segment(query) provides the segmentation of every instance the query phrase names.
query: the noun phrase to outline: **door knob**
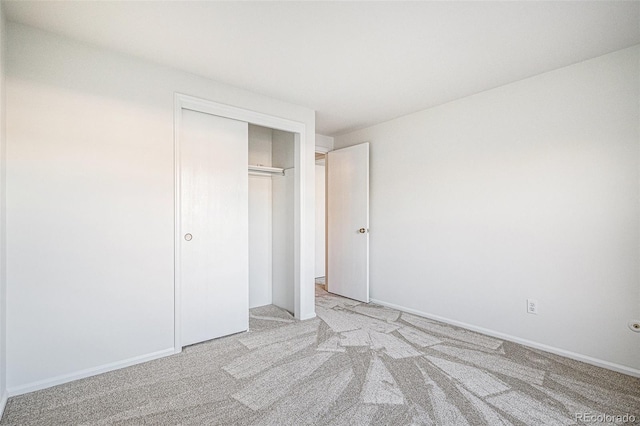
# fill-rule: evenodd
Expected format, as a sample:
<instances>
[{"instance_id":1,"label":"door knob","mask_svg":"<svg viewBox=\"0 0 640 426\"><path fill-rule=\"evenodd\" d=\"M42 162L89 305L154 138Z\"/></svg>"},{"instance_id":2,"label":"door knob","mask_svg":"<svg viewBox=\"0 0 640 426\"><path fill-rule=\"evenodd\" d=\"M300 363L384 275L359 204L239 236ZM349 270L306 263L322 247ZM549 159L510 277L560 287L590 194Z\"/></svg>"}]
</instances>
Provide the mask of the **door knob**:
<instances>
[{"instance_id":1,"label":"door knob","mask_svg":"<svg viewBox=\"0 0 640 426\"><path fill-rule=\"evenodd\" d=\"M366 233L366 229L365 228L361 228L357 231L362 234Z\"/></svg>"},{"instance_id":2,"label":"door knob","mask_svg":"<svg viewBox=\"0 0 640 426\"><path fill-rule=\"evenodd\" d=\"M188 233L186 235L185 233L184 239L187 241L191 241L192 239L192 234Z\"/></svg>"}]
</instances>

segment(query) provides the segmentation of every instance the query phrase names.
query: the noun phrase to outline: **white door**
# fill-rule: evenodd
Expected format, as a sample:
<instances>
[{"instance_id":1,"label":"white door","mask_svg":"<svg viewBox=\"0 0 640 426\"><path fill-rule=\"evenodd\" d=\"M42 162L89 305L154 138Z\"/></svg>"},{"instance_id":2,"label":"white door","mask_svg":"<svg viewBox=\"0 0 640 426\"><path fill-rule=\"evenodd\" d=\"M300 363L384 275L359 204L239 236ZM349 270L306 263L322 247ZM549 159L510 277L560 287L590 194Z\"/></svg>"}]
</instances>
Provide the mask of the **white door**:
<instances>
[{"instance_id":1,"label":"white door","mask_svg":"<svg viewBox=\"0 0 640 426\"><path fill-rule=\"evenodd\" d=\"M327 154L326 166L327 184L326 190L327 214L327 286L329 292L364 302L369 302L369 142L333 151Z\"/></svg>"},{"instance_id":2,"label":"white door","mask_svg":"<svg viewBox=\"0 0 640 426\"><path fill-rule=\"evenodd\" d=\"M181 342L183 346L246 330L248 326L248 176L247 170L248 152L248 123L183 109L180 130L181 239L180 244L181 302Z\"/></svg>"}]
</instances>

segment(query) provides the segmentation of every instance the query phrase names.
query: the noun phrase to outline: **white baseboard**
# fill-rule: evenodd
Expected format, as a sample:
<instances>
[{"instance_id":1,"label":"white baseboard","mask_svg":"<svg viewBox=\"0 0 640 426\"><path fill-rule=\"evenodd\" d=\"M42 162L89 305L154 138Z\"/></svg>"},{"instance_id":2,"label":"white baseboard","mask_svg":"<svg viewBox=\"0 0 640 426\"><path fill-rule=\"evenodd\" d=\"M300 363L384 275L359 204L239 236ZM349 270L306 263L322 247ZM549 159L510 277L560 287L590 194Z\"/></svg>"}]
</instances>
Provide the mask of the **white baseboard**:
<instances>
[{"instance_id":1,"label":"white baseboard","mask_svg":"<svg viewBox=\"0 0 640 426\"><path fill-rule=\"evenodd\" d=\"M477 326L431 314L375 299L369 299L373 303L438 321L481 333L493 337L541 350L596 366L611 370L635 377L640 377L640 370L603 360L598 359L581 354L555 347L524 339L514 336Z\"/></svg>"},{"instance_id":2,"label":"white baseboard","mask_svg":"<svg viewBox=\"0 0 640 426\"><path fill-rule=\"evenodd\" d=\"M315 318L316 318L317 314L316 316L315 310L312 314L308 315L305 316L300 318L300 321L304 321L309 320Z\"/></svg>"},{"instance_id":3,"label":"white baseboard","mask_svg":"<svg viewBox=\"0 0 640 426\"><path fill-rule=\"evenodd\" d=\"M8 393L5 389L5 391L3 391L1 396L0 397L0 419L1 421L8 398Z\"/></svg>"},{"instance_id":4,"label":"white baseboard","mask_svg":"<svg viewBox=\"0 0 640 426\"><path fill-rule=\"evenodd\" d=\"M176 353L173 347L168 349L123 360L88 369L78 371L73 373L62 375L47 379L22 385L8 389L6 393L11 397L47 388L72 381L96 375L156 359L172 355Z\"/></svg>"}]
</instances>

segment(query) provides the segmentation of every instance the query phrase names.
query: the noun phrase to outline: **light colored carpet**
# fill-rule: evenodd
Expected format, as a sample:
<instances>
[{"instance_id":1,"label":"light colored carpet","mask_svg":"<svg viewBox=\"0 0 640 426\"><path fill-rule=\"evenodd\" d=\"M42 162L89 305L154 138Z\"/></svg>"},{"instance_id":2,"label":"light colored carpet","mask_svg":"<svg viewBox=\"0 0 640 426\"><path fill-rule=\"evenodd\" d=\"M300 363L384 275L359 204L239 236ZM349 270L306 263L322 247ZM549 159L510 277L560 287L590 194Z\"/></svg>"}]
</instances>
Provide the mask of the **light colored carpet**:
<instances>
[{"instance_id":1,"label":"light colored carpet","mask_svg":"<svg viewBox=\"0 0 640 426\"><path fill-rule=\"evenodd\" d=\"M419 317L374 305L368 305L331 295L317 287L317 319L301 322L293 320L289 314L271 305L251 310L250 331L188 347L181 354L12 398L8 402L1 425L65 425L80 424L103 425L186 424L239 425L419 425L553 425L582 424L575 415L605 416L630 415L640 424L640 379L634 378Z\"/></svg>"}]
</instances>

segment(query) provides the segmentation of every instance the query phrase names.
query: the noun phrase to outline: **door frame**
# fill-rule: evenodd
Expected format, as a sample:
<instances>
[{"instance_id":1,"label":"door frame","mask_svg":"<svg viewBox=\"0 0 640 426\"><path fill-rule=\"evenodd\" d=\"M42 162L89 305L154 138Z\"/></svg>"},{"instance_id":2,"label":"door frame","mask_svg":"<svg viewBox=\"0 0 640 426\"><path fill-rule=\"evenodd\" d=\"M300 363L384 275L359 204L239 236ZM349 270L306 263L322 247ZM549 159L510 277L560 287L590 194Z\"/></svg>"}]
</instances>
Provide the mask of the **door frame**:
<instances>
[{"instance_id":1,"label":"door frame","mask_svg":"<svg viewBox=\"0 0 640 426\"><path fill-rule=\"evenodd\" d=\"M328 244L328 234L327 221L328 221L326 197L327 197L327 185L326 164L326 160L328 153L334 149L323 146L316 145L314 148L314 157L316 153L325 154L325 202L324 206L325 226L325 242L324 247L325 269L324 273L325 279L324 289L327 290L328 262L327 264L328 252L329 249ZM315 284L315 272L314 274L314 286ZM314 265L314 272L315 270L315 263ZM316 163L314 160L314 166Z\"/></svg>"},{"instance_id":2,"label":"door frame","mask_svg":"<svg viewBox=\"0 0 640 426\"><path fill-rule=\"evenodd\" d=\"M307 137L305 123L290 120L246 109L228 105L175 92L174 99L174 353L182 352L181 335L181 296L182 288L180 267L181 263L180 242L182 237L180 228L181 218L180 182L181 177L180 156L180 135L182 110L185 109L246 122L257 125L294 133L294 166L295 170L294 179L294 316L298 319L305 319L315 316L314 312L309 313L301 312L301 307L305 305L301 299L305 294L301 291L305 278L304 273L307 268L301 267L302 260L307 258L307 251L310 243L313 244L313 237L309 236L304 226L306 190L303 178L307 175L306 165Z\"/></svg>"},{"instance_id":3,"label":"door frame","mask_svg":"<svg viewBox=\"0 0 640 426\"><path fill-rule=\"evenodd\" d=\"M324 245L323 249L325 262L324 275L325 279L325 283L324 287L326 291L327 262L326 261L328 248L327 239L327 205L326 201L327 191L326 182L327 178L326 173L326 161L327 155L330 151L328 148L316 146L314 152L314 167L319 165L318 162L323 160L324 164L321 166L325 167L324 190L324 203L322 207L324 211ZM315 157L318 154L323 154L324 158L321 160L316 160ZM315 283L315 264L314 260L314 285ZM318 248L317 247L317 241L316 239L314 247ZM316 196L316 202L317 200L317 193ZM316 178L317 180L317 173Z\"/></svg>"}]
</instances>

